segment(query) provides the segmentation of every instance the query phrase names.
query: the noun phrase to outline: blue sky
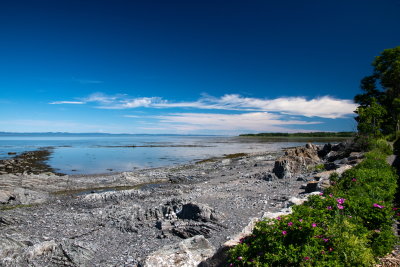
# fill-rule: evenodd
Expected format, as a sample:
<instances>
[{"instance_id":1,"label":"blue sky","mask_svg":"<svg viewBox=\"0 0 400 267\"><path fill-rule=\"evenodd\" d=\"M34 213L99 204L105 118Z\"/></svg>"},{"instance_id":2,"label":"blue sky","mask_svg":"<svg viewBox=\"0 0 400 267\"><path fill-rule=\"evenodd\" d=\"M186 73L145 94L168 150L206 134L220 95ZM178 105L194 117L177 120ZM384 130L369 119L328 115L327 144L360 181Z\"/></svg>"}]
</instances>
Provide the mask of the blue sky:
<instances>
[{"instance_id":1,"label":"blue sky","mask_svg":"<svg viewBox=\"0 0 400 267\"><path fill-rule=\"evenodd\" d=\"M359 80L372 72L371 61L384 49L400 45L400 0L371 0L323 1L319 0L255 1L124 1L120 0L106 1L43 0L27 1L0 1L0 131L31 132L56 131L79 132L210 134L235 134L252 132L355 131L353 96L360 92Z\"/></svg>"}]
</instances>

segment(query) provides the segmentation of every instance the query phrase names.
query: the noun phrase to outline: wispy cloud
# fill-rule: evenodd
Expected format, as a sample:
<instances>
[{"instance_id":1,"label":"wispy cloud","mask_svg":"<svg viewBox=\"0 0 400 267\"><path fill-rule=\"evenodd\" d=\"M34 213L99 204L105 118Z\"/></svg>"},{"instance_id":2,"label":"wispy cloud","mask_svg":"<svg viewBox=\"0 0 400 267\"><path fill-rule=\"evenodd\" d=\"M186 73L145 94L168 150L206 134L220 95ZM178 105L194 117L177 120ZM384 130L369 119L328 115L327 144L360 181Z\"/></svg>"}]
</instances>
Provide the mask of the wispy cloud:
<instances>
[{"instance_id":1,"label":"wispy cloud","mask_svg":"<svg viewBox=\"0 0 400 267\"><path fill-rule=\"evenodd\" d=\"M68 102L75 103L79 102L86 103L94 103L98 104L97 108L104 109L130 109L142 107L149 108L181 108L192 109L215 110L232 110L246 112L275 112L283 114L310 117L317 117L334 119L349 116L356 109L356 105L352 100L344 99L339 99L327 96L310 99L303 97L284 97L273 99L267 99L243 97L237 94L228 94L218 98L206 95L195 101L182 102L167 100L160 97L147 97L131 98L126 95L122 95L108 96L101 93L96 93L78 101L57 101L52 103L66 104Z\"/></svg>"},{"instance_id":2,"label":"wispy cloud","mask_svg":"<svg viewBox=\"0 0 400 267\"><path fill-rule=\"evenodd\" d=\"M220 98L217 98L209 96L204 97L195 102L177 103L157 103L153 105L156 107L186 107L202 109L238 110L247 111L262 111L277 112L290 115L299 115L308 117L339 118L347 116L353 113L357 106L351 100L337 99L327 96L311 99L309 100L304 97L285 97L274 99L246 98L235 94L230 95L225 95Z\"/></svg>"},{"instance_id":3,"label":"wispy cloud","mask_svg":"<svg viewBox=\"0 0 400 267\"><path fill-rule=\"evenodd\" d=\"M154 118L159 119L159 125L168 125L177 129L196 130L207 129L221 131L273 131L280 130L289 131L285 126L292 125L313 125L323 123L318 121L311 121L313 122L298 120L286 120L283 116L264 112L251 112L253 113L233 114L222 114L214 113L210 114L200 113L175 113L159 116L155 116Z\"/></svg>"},{"instance_id":4,"label":"wispy cloud","mask_svg":"<svg viewBox=\"0 0 400 267\"><path fill-rule=\"evenodd\" d=\"M87 97L82 99L83 101L88 102L95 102L106 105L111 105L116 103L126 96L127 95L120 95L112 96L108 96L102 93L93 93Z\"/></svg>"},{"instance_id":5,"label":"wispy cloud","mask_svg":"<svg viewBox=\"0 0 400 267\"><path fill-rule=\"evenodd\" d=\"M51 104L56 105L61 104L84 104L87 102L81 101L56 101L48 103Z\"/></svg>"},{"instance_id":6,"label":"wispy cloud","mask_svg":"<svg viewBox=\"0 0 400 267\"><path fill-rule=\"evenodd\" d=\"M288 120L287 116L268 113L266 112L253 112L249 113L238 114L198 113L172 113L164 115L141 117L143 119L147 119L147 123L142 123L138 125L137 129L141 131L177 133L194 133L198 134L207 133L230 134L235 134L253 132L303 132L312 130L301 129L302 126L309 125L317 125L323 122L318 121ZM130 117L128 114L124 117ZM131 118L137 118L136 115Z\"/></svg>"},{"instance_id":7,"label":"wispy cloud","mask_svg":"<svg viewBox=\"0 0 400 267\"><path fill-rule=\"evenodd\" d=\"M141 107L156 107L160 104L165 102L166 103L167 102L158 97L140 97L142 98L138 98L126 100L122 100L117 103L118 104L104 105L97 108L106 109L129 109Z\"/></svg>"}]
</instances>

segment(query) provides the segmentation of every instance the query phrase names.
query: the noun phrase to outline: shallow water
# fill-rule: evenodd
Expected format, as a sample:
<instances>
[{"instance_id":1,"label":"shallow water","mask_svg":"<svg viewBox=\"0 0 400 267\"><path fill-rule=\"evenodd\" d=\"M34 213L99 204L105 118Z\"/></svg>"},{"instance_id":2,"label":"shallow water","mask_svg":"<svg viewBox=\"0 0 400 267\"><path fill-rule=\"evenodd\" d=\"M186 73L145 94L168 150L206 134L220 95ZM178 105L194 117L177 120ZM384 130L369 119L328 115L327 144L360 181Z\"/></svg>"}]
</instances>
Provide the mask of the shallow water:
<instances>
[{"instance_id":1,"label":"shallow water","mask_svg":"<svg viewBox=\"0 0 400 267\"><path fill-rule=\"evenodd\" d=\"M123 171L130 171L135 169L166 166L185 163L236 153L269 152L278 151L285 147L304 145L308 140L277 140L220 136L166 136L138 135L116 136L34 136L0 136L0 159L12 157L8 152L15 152L20 153L24 151L34 150L49 146L53 153L47 163L59 172L67 174L90 174Z\"/></svg>"}]
</instances>

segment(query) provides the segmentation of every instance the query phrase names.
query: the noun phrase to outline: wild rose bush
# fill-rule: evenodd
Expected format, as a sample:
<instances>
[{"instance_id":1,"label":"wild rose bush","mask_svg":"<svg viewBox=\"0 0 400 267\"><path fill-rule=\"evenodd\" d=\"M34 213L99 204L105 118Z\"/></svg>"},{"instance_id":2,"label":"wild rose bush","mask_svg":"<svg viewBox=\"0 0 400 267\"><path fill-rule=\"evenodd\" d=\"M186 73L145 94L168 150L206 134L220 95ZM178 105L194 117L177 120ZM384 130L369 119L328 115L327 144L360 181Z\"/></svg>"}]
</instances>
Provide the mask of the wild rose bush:
<instances>
[{"instance_id":1,"label":"wild rose bush","mask_svg":"<svg viewBox=\"0 0 400 267\"><path fill-rule=\"evenodd\" d=\"M345 172L341 178L331 177L337 183L321 194L312 196L302 205L293 207L293 213L289 215L259 222L251 235L243 239L240 244L230 250L229 266L370 266L375 263L375 258L390 253L396 241L392 230L393 218L400 215L400 211L393 207L393 202L397 184L397 176L394 170L385 161L385 154L377 150L367 153L365 160L357 166Z\"/></svg>"}]
</instances>

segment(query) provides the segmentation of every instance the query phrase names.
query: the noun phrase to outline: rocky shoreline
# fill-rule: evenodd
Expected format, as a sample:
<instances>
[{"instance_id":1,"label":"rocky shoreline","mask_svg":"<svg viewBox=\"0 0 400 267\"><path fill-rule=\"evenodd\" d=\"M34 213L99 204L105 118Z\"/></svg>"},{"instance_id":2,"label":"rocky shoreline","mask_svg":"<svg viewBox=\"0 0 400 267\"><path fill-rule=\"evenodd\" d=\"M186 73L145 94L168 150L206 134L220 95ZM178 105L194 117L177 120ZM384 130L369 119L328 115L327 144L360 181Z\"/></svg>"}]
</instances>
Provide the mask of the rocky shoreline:
<instances>
[{"instance_id":1,"label":"rocky shoreline","mask_svg":"<svg viewBox=\"0 0 400 267\"><path fill-rule=\"evenodd\" d=\"M8 173L0 175L0 266L195 266L203 261L202 266L218 266L220 259L212 258L215 252L244 229L252 219L271 215L304 200L308 194L330 185L329 176L332 172L340 173L358 163L362 157L362 153L355 152L349 143L320 147L310 144L304 147L292 148L280 153L260 153L230 158L224 158L192 164L103 175L70 176L51 173Z\"/></svg>"}]
</instances>

